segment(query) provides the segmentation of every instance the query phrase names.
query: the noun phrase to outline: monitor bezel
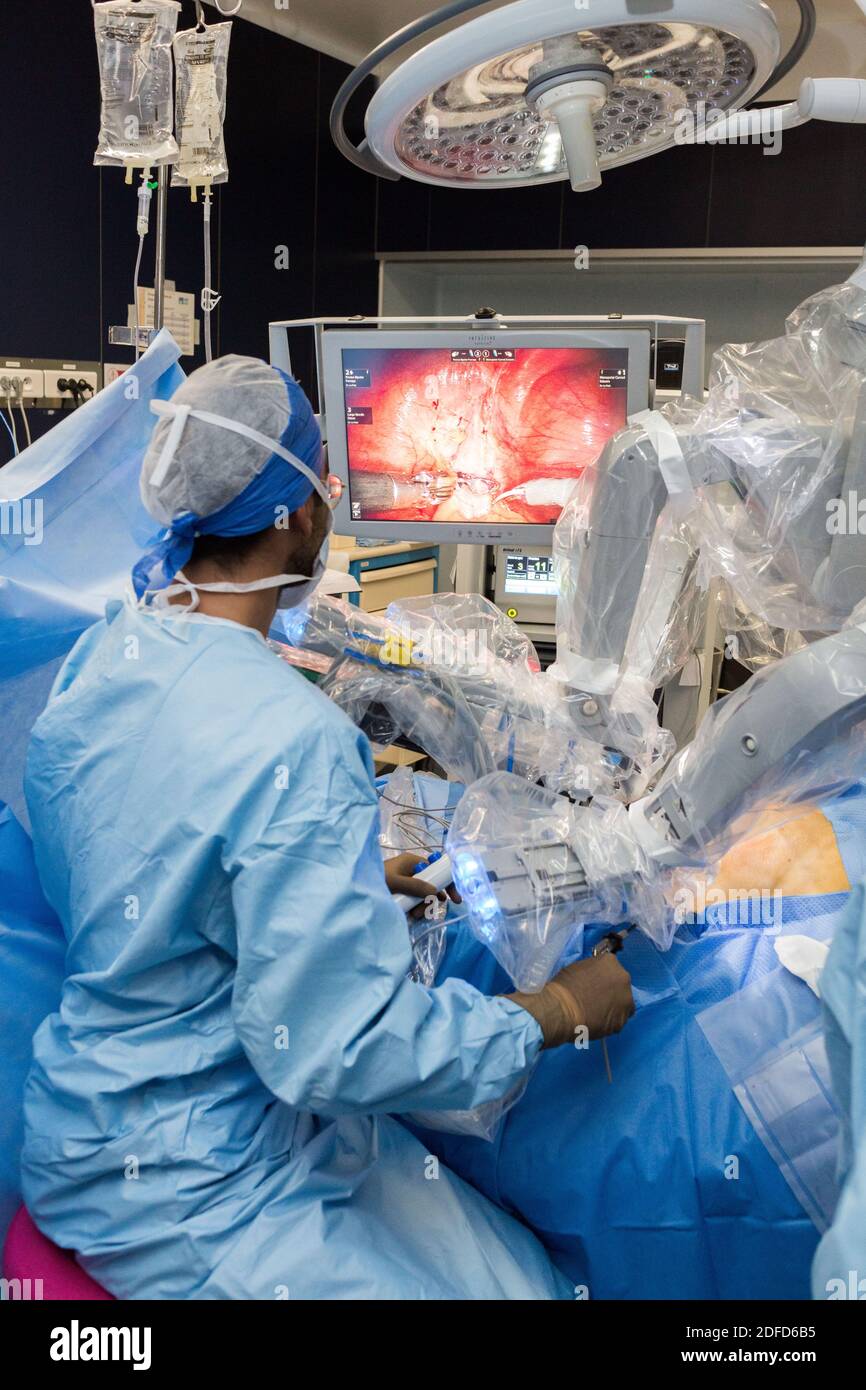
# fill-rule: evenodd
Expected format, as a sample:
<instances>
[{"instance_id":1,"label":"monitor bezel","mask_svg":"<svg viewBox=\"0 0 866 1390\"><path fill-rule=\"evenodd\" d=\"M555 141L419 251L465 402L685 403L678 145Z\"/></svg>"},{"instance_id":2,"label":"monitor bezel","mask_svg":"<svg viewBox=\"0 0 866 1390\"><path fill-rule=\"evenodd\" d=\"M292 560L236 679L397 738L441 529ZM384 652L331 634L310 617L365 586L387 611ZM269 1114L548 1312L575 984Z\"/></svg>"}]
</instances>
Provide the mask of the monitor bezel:
<instances>
[{"instance_id":1,"label":"monitor bezel","mask_svg":"<svg viewBox=\"0 0 866 1390\"><path fill-rule=\"evenodd\" d=\"M342 356L344 350L368 347L385 348L447 349L468 347L624 349L628 350L627 418L650 407L651 329L535 330L476 329L458 330L450 329L431 330L329 329L323 336L323 380L326 430L330 471L341 479L345 488L334 514L336 533L364 539L435 542L443 544L551 545L554 528L552 524L432 521L416 522L357 521L351 518L351 494Z\"/></svg>"}]
</instances>

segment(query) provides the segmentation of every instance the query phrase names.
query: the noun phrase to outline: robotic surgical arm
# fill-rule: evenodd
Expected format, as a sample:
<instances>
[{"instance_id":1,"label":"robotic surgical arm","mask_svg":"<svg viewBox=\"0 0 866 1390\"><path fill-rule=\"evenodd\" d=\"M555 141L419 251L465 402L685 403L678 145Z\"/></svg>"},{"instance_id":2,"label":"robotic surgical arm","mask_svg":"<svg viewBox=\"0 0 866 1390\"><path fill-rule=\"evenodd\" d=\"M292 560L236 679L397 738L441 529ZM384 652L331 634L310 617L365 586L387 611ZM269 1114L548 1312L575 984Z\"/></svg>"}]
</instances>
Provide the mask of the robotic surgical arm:
<instances>
[{"instance_id":1,"label":"robotic surgical arm","mask_svg":"<svg viewBox=\"0 0 866 1390\"><path fill-rule=\"evenodd\" d=\"M602 794L630 801L652 783L673 752L674 740L659 724L654 695L685 663L698 640L708 583L723 578L750 619L765 625L765 646L797 648L811 637L838 630L866 589L866 538L856 525L828 528L828 507L866 486L866 271L808 301L790 316L784 337L750 347L726 347L717 356L707 398L644 413L611 440L595 467L585 472L558 523L554 540L559 585L556 665L542 676L530 645L501 613L480 596L439 595L392 605L383 621L336 600L320 599L301 613L288 640L328 657L331 665L321 687L379 744L403 734L425 749L455 779L468 784L494 771L509 771L580 801ZM771 635L780 629L791 637L781 645Z\"/></svg>"},{"instance_id":2,"label":"robotic surgical arm","mask_svg":"<svg viewBox=\"0 0 866 1390\"><path fill-rule=\"evenodd\" d=\"M315 598L307 607L282 615L283 637L294 646L326 658L329 664L320 687L377 744L388 744L403 735L436 759L450 778L467 785L499 768L532 782L539 781L580 801L596 794L619 795L626 765L620 753L609 754L603 740L614 720L606 700L563 689L541 675L532 643L493 604L478 595L440 594L392 604L384 617L373 616L335 598Z\"/></svg>"},{"instance_id":3,"label":"robotic surgical arm","mask_svg":"<svg viewBox=\"0 0 866 1390\"><path fill-rule=\"evenodd\" d=\"M458 806L447 842L451 863L474 933L485 942L522 991L540 990L587 923L635 923L666 950L677 926L666 895L673 869L703 867L713 863L773 808L781 824L795 806L837 793L854 784L866 770L866 628L854 627L820 640L754 675L746 685L712 707L693 741L669 765L653 792L628 806L598 798L590 806L576 806L548 791L498 771L468 789Z\"/></svg>"},{"instance_id":4,"label":"robotic surgical arm","mask_svg":"<svg viewBox=\"0 0 866 1390\"><path fill-rule=\"evenodd\" d=\"M789 316L784 337L753 345L724 347L716 356L706 400L674 403L636 417L610 442L593 469L587 471L562 514L553 542L560 587L557 615L558 651L552 674L564 684L604 694L623 720L631 715L647 745L656 719L651 693L681 669L696 642L702 614L701 592L721 580L731 609L725 628L746 627L758 635L757 646L744 656L756 667L823 634L839 631L866 594L866 525L861 533L857 498L866 497L866 264L850 280L812 297Z\"/></svg>"}]
</instances>

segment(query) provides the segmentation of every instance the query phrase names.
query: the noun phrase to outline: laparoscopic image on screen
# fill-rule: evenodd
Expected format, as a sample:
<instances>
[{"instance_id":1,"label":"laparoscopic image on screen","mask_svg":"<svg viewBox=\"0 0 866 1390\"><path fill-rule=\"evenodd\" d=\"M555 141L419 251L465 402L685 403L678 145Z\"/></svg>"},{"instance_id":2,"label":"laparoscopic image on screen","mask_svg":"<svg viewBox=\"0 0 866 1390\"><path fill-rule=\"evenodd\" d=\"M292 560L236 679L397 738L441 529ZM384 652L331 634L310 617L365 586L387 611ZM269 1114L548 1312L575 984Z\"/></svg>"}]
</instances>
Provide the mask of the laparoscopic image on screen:
<instances>
[{"instance_id":1,"label":"laparoscopic image on screen","mask_svg":"<svg viewBox=\"0 0 866 1390\"><path fill-rule=\"evenodd\" d=\"M595 460L607 439L627 422L627 348L548 347L481 348L345 348L342 353L352 520L379 520L553 524L557 520L575 479Z\"/></svg>"}]
</instances>

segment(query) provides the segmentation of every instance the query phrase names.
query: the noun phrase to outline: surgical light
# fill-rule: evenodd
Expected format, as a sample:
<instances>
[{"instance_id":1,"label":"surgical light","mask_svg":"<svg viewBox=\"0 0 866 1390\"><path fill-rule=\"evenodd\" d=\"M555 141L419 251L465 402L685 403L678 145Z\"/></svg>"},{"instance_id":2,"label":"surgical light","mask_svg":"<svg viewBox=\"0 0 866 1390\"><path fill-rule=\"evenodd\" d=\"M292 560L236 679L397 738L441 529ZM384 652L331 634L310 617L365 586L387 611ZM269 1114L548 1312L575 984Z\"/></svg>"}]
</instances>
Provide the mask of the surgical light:
<instances>
[{"instance_id":1,"label":"surgical light","mask_svg":"<svg viewBox=\"0 0 866 1390\"><path fill-rule=\"evenodd\" d=\"M781 45L774 14L762 0L684 0L635 7L629 0L596 0L588 7L571 0L522 0L468 20L414 52L386 77L368 105L365 143L356 150L346 137L342 118L350 96L375 67L430 30L478 8L481 0L456 0L389 39L355 70L339 93L332 114L332 132L339 147L354 162L384 177L406 176L433 184L454 187L520 187L569 178L576 191L597 187L604 170L649 156L678 142L677 129L702 122L705 111L734 112L786 73L808 45L816 25L812 0L800 0L801 32L783 63L779 61Z\"/></svg>"}]
</instances>

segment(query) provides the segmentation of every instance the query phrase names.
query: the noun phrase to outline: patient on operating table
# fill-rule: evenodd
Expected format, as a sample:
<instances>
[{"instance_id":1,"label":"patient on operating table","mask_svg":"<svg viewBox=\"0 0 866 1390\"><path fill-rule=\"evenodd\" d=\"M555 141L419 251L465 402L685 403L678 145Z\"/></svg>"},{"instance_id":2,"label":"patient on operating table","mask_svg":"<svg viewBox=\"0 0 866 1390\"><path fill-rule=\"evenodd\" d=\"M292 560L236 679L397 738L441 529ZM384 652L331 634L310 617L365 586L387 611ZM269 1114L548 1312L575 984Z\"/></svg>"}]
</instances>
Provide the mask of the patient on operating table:
<instances>
[{"instance_id":1,"label":"patient on operating table","mask_svg":"<svg viewBox=\"0 0 866 1390\"><path fill-rule=\"evenodd\" d=\"M851 887L840 855L833 826L823 812L810 808L778 825L778 808L768 808L757 821L749 837L733 847L721 860L712 887L722 892L746 891L778 893L784 897L845 892ZM768 823L773 828L761 830Z\"/></svg>"},{"instance_id":2,"label":"patient on operating table","mask_svg":"<svg viewBox=\"0 0 866 1390\"><path fill-rule=\"evenodd\" d=\"M545 1053L524 1097L506 1117L495 1144L428 1133L427 1141L456 1171L520 1216L540 1237L556 1262L591 1298L807 1298L819 1229L741 1102L732 1078L699 1022L732 1000L732 1024L742 1021L746 1038L766 1036L779 1050L765 1053L770 1065L810 1019L820 1031L821 1005L807 986L782 966L774 944L787 936L803 934L827 942L859 876L864 843L862 788L817 808L768 809L707 874L705 902L721 908L710 924L683 925L669 952L661 951L641 932L630 933L621 957L631 973L638 1011L628 1030L608 1044L612 1083L600 1051ZM493 988L500 987L500 971L484 949L455 933L443 973L457 972ZM755 931L725 910L725 902L739 903L744 895L772 895L780 931ZM797 1152L810 1153L810 1135L827 1133L807 1110L792 1115L795 1179L805 1173ZM769 1070L754 1076L768 1085L759 1098L772 1121L774 1098L786 1098ZM751 1089L753 1067L743 1074Z\"/></svg>"}]
</instances>

